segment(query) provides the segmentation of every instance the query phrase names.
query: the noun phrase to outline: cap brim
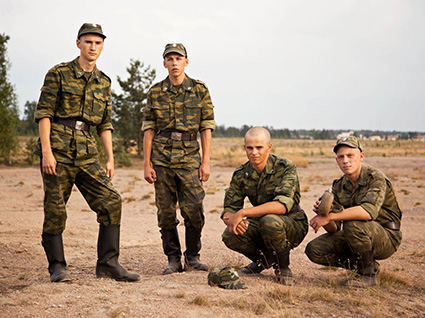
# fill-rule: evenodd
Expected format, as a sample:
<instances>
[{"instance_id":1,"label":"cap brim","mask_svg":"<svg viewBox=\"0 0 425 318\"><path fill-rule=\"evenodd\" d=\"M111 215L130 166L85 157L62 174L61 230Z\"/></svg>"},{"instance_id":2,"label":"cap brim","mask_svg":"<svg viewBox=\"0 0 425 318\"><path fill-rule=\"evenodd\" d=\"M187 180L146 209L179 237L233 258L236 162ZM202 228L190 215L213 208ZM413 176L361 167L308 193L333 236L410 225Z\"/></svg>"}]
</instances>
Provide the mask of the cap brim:
<instances>
[{"instance_id":1,"label":"cap brim","mask_svg":"<svg viewBox=\"0 0 425 318\"><path fill-rule=\"evenodd\" d=\"M101 36L104 40L106 37L104 34L98 32L92 31L87 31L89 32L84 32L79 35L79 37L80 37L87 34L93 34Z\"/></svg>"},{"instance_id":2,"label":"cap brim","mask_svg":"<svg viewBox=\"0 0 425 318\"><path fill-rule=\"evenodd\" d=\"M245 289L247 288L245 284L240 280L236 280L238 281L233 281L226 284L220 284L219 287L226 289Z\"/></svg>"}]
</instances>

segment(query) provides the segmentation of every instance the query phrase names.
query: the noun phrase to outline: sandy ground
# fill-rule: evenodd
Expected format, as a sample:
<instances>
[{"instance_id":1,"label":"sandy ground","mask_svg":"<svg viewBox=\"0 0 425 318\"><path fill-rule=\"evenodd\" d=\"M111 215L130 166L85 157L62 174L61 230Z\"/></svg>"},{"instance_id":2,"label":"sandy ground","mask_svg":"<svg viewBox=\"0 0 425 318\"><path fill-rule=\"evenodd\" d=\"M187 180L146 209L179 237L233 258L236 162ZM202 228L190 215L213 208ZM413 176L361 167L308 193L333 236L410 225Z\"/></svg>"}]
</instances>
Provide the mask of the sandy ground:
<instances>
[{"instance_id":1,"label":"sandy ground","mask_svg":"<svg viewBox=\"0 0 425 318\"><path fill-rule=\"evenodd\" d=\"M139 169L117 169L114 184L123 197L123 211L120 260L123 266L141 274L141 281L134 283L123 283L108 279L97 279L94 274L98 226L95 215L75 188L68 205L67 228L64 233L65 254L73 281L69 283L50 283L45 255L40 243L43 218L42 187L38 168L0 168L0 317L248 317L260 315L271 317L425 317L425 242L424 238L425 218L425 157L409 157L391 158L366 158L365 162L381 169L393 180L404 215L402 225L403 241L399 250L390 258L381 262L382 273L377 287L362 289L340 287L337 282L347 277L346 271L325 269L310 262L304 253L305 245L317 235L311 230L301 245L291 253L291 267L297 281L292 288L275 284L273 270L268 270L256 277L242 277L248 288L244 290L225 290L207 285L207 272L189 272L163 276L162 271L166 263L157 226L153 187L143 180L143 171ZM222 207L224 192L231 178L232 168L213 167L211 179L205 185L206 193L205 206L206 224L203 232L201 258L209 267L228 266L238 268L249 262L244 257L225 248L220 236L225 226L219 218ZM308 167L299 169L302 193L302 205L310 218L312 204L340 173L333 159L322 159L309 159ZM184 237L184 226L179 226L180 236Z\"/></svg>"}]
</instances>

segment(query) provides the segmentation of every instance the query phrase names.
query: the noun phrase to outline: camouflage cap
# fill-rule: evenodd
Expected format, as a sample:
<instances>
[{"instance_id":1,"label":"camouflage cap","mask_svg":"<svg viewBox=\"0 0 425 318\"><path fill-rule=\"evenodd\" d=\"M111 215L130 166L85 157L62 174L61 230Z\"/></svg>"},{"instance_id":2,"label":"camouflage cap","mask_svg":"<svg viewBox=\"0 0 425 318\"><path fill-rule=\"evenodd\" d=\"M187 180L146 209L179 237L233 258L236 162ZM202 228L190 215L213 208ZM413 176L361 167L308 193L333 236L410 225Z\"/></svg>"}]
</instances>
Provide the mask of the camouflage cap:
<instances>
[{"instance_id":1,"label":"camouflage cap","mask_svg":"<svg viewBox=\"0 0 425 318\"><path fill-rule=\"evenodd\" d=\"M208 284L211 286L217 286L221 288L228 289L243 289L247 288L243 282L241 281L239 276L235 269L231 267L219 267L211 270L208 276Z\"/></svg>"},{"instance_id":2,"label":"camouflage cap","mask_svg":"<svg viewBox=\"0 0 425 318\"><path fill-rule=\"evenodd\" d=\"M179 43L170 43L166 45L163 53L163 57L164 59L166 55L170 53L176 53L181 55L185 57L187 57L187 52L183 44Z\"/></svg>"},{"instance_id":3,"label":"camouflage cap","mask_svg":"<svg viewBox=\"0 0 425 318\"><path fill-rule=\"evenodd\" d=\"M84 23L79 29L77 38L80 39L81 36L87 34L96 34L100 36L104 39L107 37L103 34L103 32L101 26L102 25L90 23Z\"/></svg>"},{"instance_id":4,"label":"camouflage cap","mask_svg":"<svg viewBox=\"0 0 425 318\"><path fill-rule=\"evenodd\" d=\"M363 149L359 141L356 137L352 136L348 136L350 137L344 137L337 140L336 144L333 149L334 152L336 153L339 147L340 146L344 145L353 148L358 148L362 153L363 151Z\"/></svg>"}]
</instances>

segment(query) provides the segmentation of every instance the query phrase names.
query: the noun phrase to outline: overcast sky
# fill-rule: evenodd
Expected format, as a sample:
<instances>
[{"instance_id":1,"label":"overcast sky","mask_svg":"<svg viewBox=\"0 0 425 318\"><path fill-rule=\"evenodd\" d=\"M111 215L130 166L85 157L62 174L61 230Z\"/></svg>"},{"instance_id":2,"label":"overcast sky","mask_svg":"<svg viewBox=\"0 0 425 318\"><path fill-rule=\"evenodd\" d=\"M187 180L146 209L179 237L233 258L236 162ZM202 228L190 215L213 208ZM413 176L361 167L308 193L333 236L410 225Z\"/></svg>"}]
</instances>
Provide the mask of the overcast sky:
<instances>
[{"instance_id":1,"label":"overcast sky","mask_svg":"<svg viewBox=\"0 0 425 318\"><path fill-rule=\"evenodd\" d=\"M11 63L10 80L15 86L22 115L25 102L38 100L45 73L54 65L75 58L80 53L74 42L79 28L84 22L100 23L107 37L102 54L97 63L98 67L112 78L112 90L120 91L115 77L126 78L130 59L138 59L157 70L157 82L168 75L162 64L162 52L166 43L182 41L188 50L189 62L186 72L189 76L204 81L208 86L214 103L217 124L226 126L265 125L277 128L302 129L365 129L378 130L425 131L425 0L407 0L352 1L344 0L279 0L273 1L231 0L197 1L135 0L70 1L52 0L0 0L0 32L9 35L8 56Z\"/></svg>"}]
</instances>

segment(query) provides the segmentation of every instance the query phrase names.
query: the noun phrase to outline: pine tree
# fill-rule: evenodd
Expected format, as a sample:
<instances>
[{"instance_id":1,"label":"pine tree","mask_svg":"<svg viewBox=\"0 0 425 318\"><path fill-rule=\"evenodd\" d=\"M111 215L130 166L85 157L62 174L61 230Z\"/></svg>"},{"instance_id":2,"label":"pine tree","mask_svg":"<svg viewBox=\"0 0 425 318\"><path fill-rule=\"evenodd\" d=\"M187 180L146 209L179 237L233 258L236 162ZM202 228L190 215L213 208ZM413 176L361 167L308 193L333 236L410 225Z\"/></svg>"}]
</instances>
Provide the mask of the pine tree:
<instances>
[{"instance_id":1,"label":"pine tree","mask_svg":"<svg viewBox=\"0 0 425 318\"><path fill-rule=\"evenodd\" d=\"M10 165L12 162L12 152L16 149L18 144L16 131L16 127L19 120L17 102L17 97L14 90L14 86L9 82L8 75L8 71L10 67L10 64L7 58L7 49L6 44L10 37L5 34L0 34L0 156L4 159L5 163Z\"/></svg>"},{"instance_id":2,"label":"pine tree","mask_svg":"<svg viewBox=\"0 0 425 318\"><path fill-rule=\"evenodd\" d=\"M122 143L126 149L133 144L137 144L137 154L140 155L143 147L143 141L141 128L143 120L143 110L146 105L148 91L152 84L156 76L156 70L150 68L150 66L145 67L143 63L138 60L130 60L130 65L127 69L129 76L126 80L122 80L118 75L117 80L123 92L122 94L117 94L112 91L113 123L114 127L119 136L122 140Z\"/></svg>"}]
</instances>

